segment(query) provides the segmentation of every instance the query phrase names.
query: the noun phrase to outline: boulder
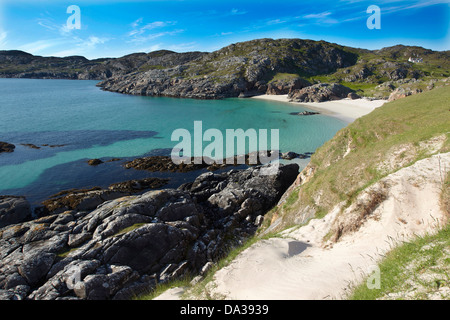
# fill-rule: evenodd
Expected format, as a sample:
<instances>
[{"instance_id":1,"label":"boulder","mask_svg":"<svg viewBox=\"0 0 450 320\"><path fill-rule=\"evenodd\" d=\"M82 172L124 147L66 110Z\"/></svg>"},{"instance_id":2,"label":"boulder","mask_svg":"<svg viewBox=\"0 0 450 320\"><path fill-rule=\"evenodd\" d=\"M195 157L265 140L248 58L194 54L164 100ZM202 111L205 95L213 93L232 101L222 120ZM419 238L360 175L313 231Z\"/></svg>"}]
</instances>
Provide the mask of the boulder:
<instances>
[{"instance_id":1,"label":"boulder","mask_svg":"<svg viewBox=\"0 0 450 320\"><path fill-rule=\"evenodd\" d=\"M355 92L351 92L347 95L347 99L348 98L352 100L360 99L361 97L357 94Z\"/></svg>"},{"instance_id":2,"label":"boulder","mask_svg":"<svg viewBox=\"0 0 450 320\"><path fill-rule=\"evenodd\" d=\"M306 111L302 111L304 112L297 112L289 113L292 115L303 116L307 116L320 114L320 112Z\"/></svg>"},{"instance_id":3,"label":"boulder","mask_svg":"<svg viewBox=\"0 0 450 320\"><path fill-rule=\"evenodd\" d=\"M56 256L55 254L42 252L44 253L31 255L25 257L23 263L18 267L18 271L21 276L26 279L27 283L31 286L38 284L40 280L41 280L45 277L52 266Z\"/></svg>"},{"instance_id":4,"label":"boulder","mask_svg":"<svg viewBox=\"0 0 450 320\"><path fill-rule=\"evenodd\" d=\"M353 90L349 88L339 84L335 83L330 84L324 83L320 83L298 90L294 90L287 96L290 100L298 102L321 102L333 100L337 100L347 98L349 93L353 92Z\"/></svg>"},{"instance_id":5,"label":"boulder","mask_svg":"<svg viewBox=\"0 0 450 320\"><path fill-rule=\"evenodd\" d=\"M0 153L6 152L9 153L14 151L15 147L15 145L5 142L1 142L0 140Z\"/></svg>"},{"instance_id":6,"label":"boulder","mask_svg":"<svg viewBox=\"0 0 450 320\"><path fill-rule=\"evenodd\" d=\"M88 164L92 166L96 166L103 163L103 161L99 159L91 159L87 161Z\"/></svg>"},{"instance_id":7,"label":"boulder","mask_svg":"<svg viewBox=\"0 0 450 320\"><path fill-rule=\"evenodd\" d=\"M31 208L29 203L25 197L9 196L0 196L0 228L13 224L19 223L31 218Z\"/></svg>"},{"instance_id":8,"label":"boulder","mask_svg":"<svg viewBox=\"0 0 450 320\"><path fill-rule=\"evenodd\" d=\"M298 90L311 85L311 83L306 80L299 77L294 79L288 80L279 80L268 83L266 95L283 95L288 94L294 90Z\"/></svg>"},{"instance_id":9,"label":"boulder","mask_svg":"<svg viewBox=\"0 0 450 320\"><path fill-rule=\"evenodd\" d=\"M126 192L97 188L99 187L95 187L90 189L73 189L59 192L59 193L52 196L49 199L42 202L47 212L54 213L61 213L67 211L67 210L84 211L92 210L104 202L118 198L130 194Z\"/></svg>"},{"instance_id":10,"label":"boulder","mask_svg":"<svg viewBox=\"0 0 450 320\"><path fill-rule=\"evenodd\" d=\"M390 94L388 99L389 103L390 101L394 101L398 99L404 98L411 95L417 94L422 92L422 90L420 89L414 89L402 87L399 87Z\"/></svg>"},{"instance_id":11,"label":"boulder","mask_svg":"<svg viewBox=\"0 0 450 320\"><path fill-rule=\"evenodd\" d=\"M280 155L281 159L290 160L297 158L301 155L300 154L290 151L289 152L281 153Z\"/></svg>"}]
</instances>

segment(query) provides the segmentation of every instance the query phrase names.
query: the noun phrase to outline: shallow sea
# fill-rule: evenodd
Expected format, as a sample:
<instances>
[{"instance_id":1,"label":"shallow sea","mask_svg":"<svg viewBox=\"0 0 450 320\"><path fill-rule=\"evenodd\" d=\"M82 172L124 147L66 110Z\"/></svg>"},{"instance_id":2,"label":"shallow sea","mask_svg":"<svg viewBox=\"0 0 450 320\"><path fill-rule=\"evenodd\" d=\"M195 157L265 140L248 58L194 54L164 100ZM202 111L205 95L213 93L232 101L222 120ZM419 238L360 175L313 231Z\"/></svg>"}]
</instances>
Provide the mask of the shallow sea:
<instances>
[{"instance_id":1,"label":"shallow sea","mask_svg":"<svg viewBox=\"0 0 450 320\"><path fill-rule=\"evenodd\" d=\"M299 153L313 152L347 124L341 120L324 115L304 116L295 116L290 113L308 110L299 106L278 102L249 99L199 100L153 97L145 97L125 95L103 91L96 86L97 81L10 79L0 79L0 140L17 145L14 153L0 153L0 195L24 195L35 205L47 197L62 190L97 186L106 187L112 183L151 176L172 178L167 187L175 187L194 178L199 172L184 174L152 173L122 168L123 163L136 157L147 155L168 155L178 142L171 141L172 132L177 129L186 129L193 134L194 121L202 121L203 131L211 128L218 129L226 136L225 129L279 129L279 147L281 152L292 151ZM87 159L99 158L106 161L114 157L122 160L102 164L94 167L87 164ZM299 164L303 168L309 160L300 160ZM35 144L38 150L21 144ZM210 143L204 142L203 148Z\"/></svg>"}]
</instances>

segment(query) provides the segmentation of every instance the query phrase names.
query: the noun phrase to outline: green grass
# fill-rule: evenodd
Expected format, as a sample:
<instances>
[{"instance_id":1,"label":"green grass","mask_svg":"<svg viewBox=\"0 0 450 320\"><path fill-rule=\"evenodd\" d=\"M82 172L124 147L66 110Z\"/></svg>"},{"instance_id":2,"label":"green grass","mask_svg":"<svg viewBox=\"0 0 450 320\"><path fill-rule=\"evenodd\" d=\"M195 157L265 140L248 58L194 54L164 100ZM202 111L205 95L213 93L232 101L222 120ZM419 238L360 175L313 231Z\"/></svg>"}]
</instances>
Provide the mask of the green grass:
<instances>
[{"instance_id":1,"label":"green grass","mask_svg":"<svg viewBox=\"0 0 450 320\"><path fill-rule=\"evenodd\" d=\"M123 234L127 233L136 229L146 224L147 223L137 223L133 225L125 228L121 230L115 234L114 233L113 237L122 235Z\"/></svg>"},{"instance_id":2,"label":"green grass","mask_svg":"<svg viewBox=\"0 0 450 320\"><path fill-rule=\"evenodd\" d=\"M66 258L70 253L74 252L80 248L77 247L75 248L71 248L67 250L61 252L57 254L57 257L62 258Z\"/></svg>"},{"instance_id":3,"label":"green grass","mask_svg":"<svg viewBox=\"0 0 450 320\"><path fill-rule=\"evenodd\" d=\"M158 283L154 289L147 293L134 297L133 300L152 300L160 295L166 291L173 288L184 288L189 286L191 281L192 281L192 277L188 276L186 276L179 279L173 280L169 282L162 283Z\"/></svg>"},{"instance_id":4,"label":"green grass","mask_svg":"<svg viewBox=\"0 0 450 320\"><path fill-rule=\"evenodd\" d=\"M369 92L372 92L378 84L379 83L368 83L350 82L341 82L339 83L353 90L357 91L358 94L364 96L369 96Z\"/></svg>"},{"instance_id":5,"label":"green grass","mask_svg":"<svg viewBox=\"0 0 450 320\"><path fill-rule=\"evenodd\" d=\"M277 233L270 233L261 237L256 234L248 239L242 244L231 248L229 252L222 258L217 261L213 266L203 277L201 281L193 285L192 281L194 277L191 275L187 275L181 278L170 281L166 283L158 283L154 289L145 294L135 297L135 300L151 300L159 296L167 290L174 288L183 288L184 292L181 297L183 299L221 299L221 297L214 297L210 296L206 287L212 281L214 276L217 271L227 266L242 252L261 240L273 238L280 235Z\"/></svg>"},{"instance_id":6,"label":"green grass","mask_svg":"<svg viewBox=\"0 0 450 320\"><path fill-rule=\"evenodd\" d=\"M270 83L280 81L288 81L296 79L300 76L299 75L294 73L276 73L273 78L268 82Z\"/></svg>"},{"instance_id":7,"label":"green grass","mask_svg":"<svg viewBox=\"0 0 450 320\"><path fill-rule=\"evenodd\" d=\"M450 98L450 86L440 88L388 103L369 114L357 120L337 133L335 137L320 147L312 157L309 166L315 169L314 176L300 188L295 189L289 197L288 205L278 211L284 220L282 226L291 224L297 214L302 212L307 207L313 208L323 216L324 211L329 212L340 202L349 203L364 189L378 181L389 174L438 152L450 152L449 130L450 112L448 105ZM434 137L440 137L445 140L440 148L431 151L421 145ZM394 156L394 167L386 167L380 166L384 161ZM404 150L396 159L393 153L404 145Z\"/></svg>"},{"instance_id":8,"label":"green grass","mask_svg":"<svg viewBox=\"0 0 450 320\"><path fill-rule=\"evenodd\" d=\"M379 265L380 273L380 289L373 288L369 289L367 285L367 278L359 285L355 287L349 299L354 300L374 300L379 298L400 299L450 299L450 296L445 296L445 293L439 291L440 287L450 287L450 224L447 224L442 230L435 234L417 238L415 240L397 247L387 254Z\"/></svg>"}]
</instances>

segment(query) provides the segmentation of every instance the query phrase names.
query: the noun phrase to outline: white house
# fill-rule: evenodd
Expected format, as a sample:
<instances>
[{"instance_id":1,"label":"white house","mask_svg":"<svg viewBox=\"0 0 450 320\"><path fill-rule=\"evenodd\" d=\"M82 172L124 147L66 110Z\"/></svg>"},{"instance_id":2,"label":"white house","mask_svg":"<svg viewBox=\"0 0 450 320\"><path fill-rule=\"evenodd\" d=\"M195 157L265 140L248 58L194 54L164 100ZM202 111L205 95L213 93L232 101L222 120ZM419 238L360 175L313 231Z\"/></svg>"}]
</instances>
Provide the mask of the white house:
<instances>
[{"instance_id":1,"label":"white house","mask_svg":"<svg viewBox=\"0 0 450 320\"><path fill-rule=\"evenodd\" d=\"M421 58L415 58L411 57L407 60L410 62L415 63L423 63L423 59Z\"/></svg>"}]
</instances>

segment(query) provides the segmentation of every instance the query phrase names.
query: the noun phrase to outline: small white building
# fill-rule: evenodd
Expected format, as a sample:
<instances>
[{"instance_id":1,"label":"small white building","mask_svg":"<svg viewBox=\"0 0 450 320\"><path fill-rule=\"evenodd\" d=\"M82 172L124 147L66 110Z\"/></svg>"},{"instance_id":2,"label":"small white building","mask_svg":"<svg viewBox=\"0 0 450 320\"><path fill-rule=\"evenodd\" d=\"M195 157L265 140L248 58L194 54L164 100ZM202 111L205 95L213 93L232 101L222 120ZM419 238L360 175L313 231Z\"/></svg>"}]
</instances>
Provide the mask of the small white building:
<instances>
[{"instance_id":1,"label":"small white building","mask_svg":"<svg viewBox=\"0 0 450 320\"><path fill-rule=\"evenodd\" d=\"M423 59L421 58L415 58L411 57L407 60L410 62L415 63L423 63Z\"/></svg>"}]
</instances>

